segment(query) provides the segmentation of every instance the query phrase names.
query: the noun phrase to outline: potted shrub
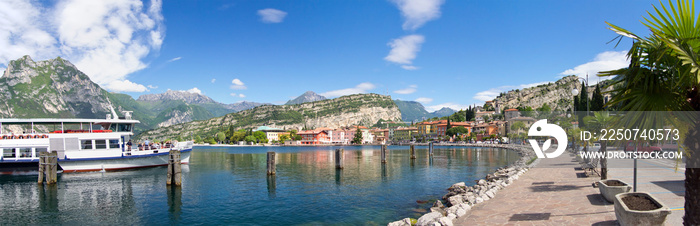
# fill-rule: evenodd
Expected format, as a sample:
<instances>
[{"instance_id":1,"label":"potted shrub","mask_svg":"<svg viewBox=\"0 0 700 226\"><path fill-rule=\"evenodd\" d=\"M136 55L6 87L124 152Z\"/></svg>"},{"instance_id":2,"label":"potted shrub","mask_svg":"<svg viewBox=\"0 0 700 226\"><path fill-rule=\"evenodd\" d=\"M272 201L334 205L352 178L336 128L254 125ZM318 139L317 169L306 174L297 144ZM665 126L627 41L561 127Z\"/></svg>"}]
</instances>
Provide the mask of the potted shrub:
<instances>
[{"instance_id":1,"label":"potted shrub","mask_svg":"<svg viewBox=\"0 0 700 226\"><path fill-rule=\"evenodd\" d=\"M622 193L615 196L614 207L617 220L619 224L623 226L630 225L663 225L667 216L671 213L670 209L648 193L646 192L634 192L630 193Z\"/></svg>"},{"instance_id":2,"label":"potted shrub","mask_svg":"<svg viewBox=\"0 0 700 226\"><path fill-rule=\"evenodd\" d=\"M626 183L622 181L614 179L611 179L607 180L603 180L596 182L598 183L598 187L601 194L608 202L613 203L616 195L622 193L628 192L630 191L632 187Z\"/></svg>"}]
</instances>

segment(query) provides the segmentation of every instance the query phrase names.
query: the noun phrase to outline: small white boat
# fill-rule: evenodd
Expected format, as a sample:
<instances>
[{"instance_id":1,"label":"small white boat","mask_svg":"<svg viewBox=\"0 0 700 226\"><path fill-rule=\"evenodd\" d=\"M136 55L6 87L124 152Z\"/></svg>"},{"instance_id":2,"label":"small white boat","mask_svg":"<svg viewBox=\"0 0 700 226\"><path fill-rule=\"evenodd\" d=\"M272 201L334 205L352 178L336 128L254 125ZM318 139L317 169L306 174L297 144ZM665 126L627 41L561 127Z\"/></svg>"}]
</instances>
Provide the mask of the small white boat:
<instances>
[{"instance_id":1,"label":"small white boat","mask_svg":"<svg viewBox=\"0 0 700 226\"><path fill-rule=\"evenodd\" d=\"M127 145L133 135L134 125L141 122L131 119L130 112L124 112L125 116L120 118L112 109L112 115L107 115L106 119L54 119L46 118L24 119L0 119L0 174L32 173L38 170L39 155L41 151L57 152L59 169L66 173L79 172L120 170L167 165L169 160L169 150L181 150L181 163L188 164L193 145L191 141L183 142L173 142L154 147L150 145L140 147L135 143L131 146ZM49 132L41 133L32 132L37 128L48 129ZM21 128L25 133L13 133L12 128Z\"/></svg>"}]
</instances>

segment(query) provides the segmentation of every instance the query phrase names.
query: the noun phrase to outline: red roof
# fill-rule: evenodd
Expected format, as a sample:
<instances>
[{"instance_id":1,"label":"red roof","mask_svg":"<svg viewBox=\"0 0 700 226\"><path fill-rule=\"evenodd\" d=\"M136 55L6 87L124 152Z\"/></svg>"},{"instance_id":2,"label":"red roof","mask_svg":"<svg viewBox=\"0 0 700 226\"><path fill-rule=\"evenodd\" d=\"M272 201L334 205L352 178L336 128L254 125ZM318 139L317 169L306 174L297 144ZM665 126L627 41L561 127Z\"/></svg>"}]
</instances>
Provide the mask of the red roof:
<instances>
[{"instance_id":1,"label":"red roof","mask_svg":"<svg viewBox=\"0 0 700 226\"><path fill-rule=\"evenodd\" d=\"M505 110L505 112L515 111L519 111L517 109L513 108Z\"/></svg>"}]
</instances>

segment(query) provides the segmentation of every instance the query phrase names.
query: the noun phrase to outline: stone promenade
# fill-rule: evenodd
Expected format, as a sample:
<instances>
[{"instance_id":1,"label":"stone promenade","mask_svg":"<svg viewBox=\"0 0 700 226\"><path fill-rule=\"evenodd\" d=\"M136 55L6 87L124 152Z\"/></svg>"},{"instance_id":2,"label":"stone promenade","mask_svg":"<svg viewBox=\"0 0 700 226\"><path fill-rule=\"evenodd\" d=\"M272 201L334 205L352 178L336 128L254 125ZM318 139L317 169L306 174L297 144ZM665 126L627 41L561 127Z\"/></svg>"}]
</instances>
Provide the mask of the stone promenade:
<instances>
[{"instance_id":1,"label":"stone promenade","mask_svg":"<svg viewBox=\"0 0 700 226\"><path fill-rule=\"evenodd\" d=\"M582 177L584 171L576 169L581 166L574 159L574 155L567 152L558 158L552 159L541 159L538 165L531 169L512 184L498 193L496 197L484 203L476 205L465 215L455 220L455 225L616 225L616 221L613 204L605 201L599 194L598 189L591 186L593 182L599 180L599 176Z\"/></svg>"}]
</instances>

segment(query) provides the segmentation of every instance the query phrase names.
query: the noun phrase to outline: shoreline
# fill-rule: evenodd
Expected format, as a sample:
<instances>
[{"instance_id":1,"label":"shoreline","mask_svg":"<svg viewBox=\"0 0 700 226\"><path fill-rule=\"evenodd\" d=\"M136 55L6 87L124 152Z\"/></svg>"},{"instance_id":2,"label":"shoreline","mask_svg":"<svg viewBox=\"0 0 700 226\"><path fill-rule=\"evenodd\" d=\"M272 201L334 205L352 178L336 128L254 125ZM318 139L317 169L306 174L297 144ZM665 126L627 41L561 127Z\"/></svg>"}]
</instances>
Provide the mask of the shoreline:
<instances>
[{"instance_id":1,"label":"shoreline","mask_svg":"<svg viewBox=\"0 0 700 226\"><path fill-rule=\"evenodd\" d=\"M448 193L436 201L426 214L417 219L406 218L396 221L388 223L389 226L419 225L453 225L454 220L465 215L470 210L472 206L479 204L494 198L498 191L510 185L533 166L539 162L534 152L528 146L522 145L500 144L464 144L460 145L443 145L447 146L484 147L502 148L515 151L522 157L505 167L497 169L495 172L488 174L482 179L478 180L476 184L472 186L466 186L466 182L459 182L454 184L447 189Z\"/></svg>"}]
</instances>

